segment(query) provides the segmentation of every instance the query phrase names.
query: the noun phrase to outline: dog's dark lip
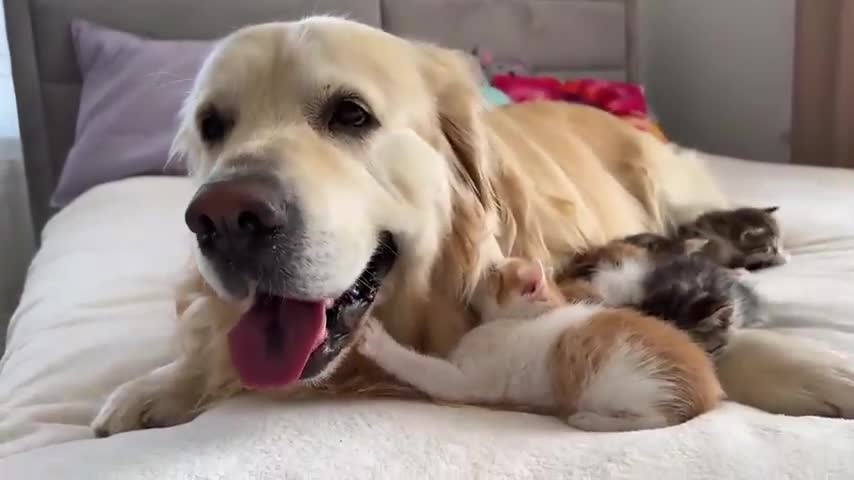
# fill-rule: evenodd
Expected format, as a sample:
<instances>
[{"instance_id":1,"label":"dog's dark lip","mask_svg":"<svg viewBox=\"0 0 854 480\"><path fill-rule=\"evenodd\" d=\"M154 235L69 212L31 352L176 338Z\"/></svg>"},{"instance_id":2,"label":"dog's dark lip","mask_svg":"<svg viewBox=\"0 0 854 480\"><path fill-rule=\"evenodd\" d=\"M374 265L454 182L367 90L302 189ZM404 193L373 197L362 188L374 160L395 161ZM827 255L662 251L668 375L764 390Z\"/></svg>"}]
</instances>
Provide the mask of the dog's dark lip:
<instances>
[{"instance_id":1,"label":"dog's dark lip","mask_svg":"<svg viewBox=\"0 0 854 480\"><path fill-rule=\"evenodd\" d=\"M348 290L338 297L326 311L326 322L327 336L311 354L300 377L302 379L309 379L320 374L327 365L339 355L351 336L352 330L350 323L347 318L361 317L373 303L383 280L393 266L398 254L397 246L392 235L384 231L379 237L375 251L362 273Z\"/></svg>"},{"instance_id":2,"label":"dog's dark lip","mask_svg":"<svg viewBox=\"0 0 854 480\"><path fill-rule=\"evenodd\" d=\"M372 305L384 279L394 265L398 254L398 248L393 236L388 231L378 235L375 249L362 272L348 289L335 298L317 298L285 296L260 286L256 288L253 297L253 308L259 302L282 300L299 301L316 304L325 302L325 334L320 338L307 359L299 378L305 381L322 374L326 368L346 347L353 331L367 310Z\"/></svg>"}]
</instances>

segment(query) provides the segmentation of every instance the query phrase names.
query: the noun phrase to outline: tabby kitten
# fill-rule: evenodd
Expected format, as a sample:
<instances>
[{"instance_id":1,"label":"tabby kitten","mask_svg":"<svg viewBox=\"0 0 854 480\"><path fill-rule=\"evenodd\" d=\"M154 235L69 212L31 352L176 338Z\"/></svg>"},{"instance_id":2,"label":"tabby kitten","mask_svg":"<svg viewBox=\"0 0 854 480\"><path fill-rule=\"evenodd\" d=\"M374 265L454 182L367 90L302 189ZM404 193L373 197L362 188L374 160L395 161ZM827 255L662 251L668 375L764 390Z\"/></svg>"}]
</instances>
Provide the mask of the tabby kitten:
<instances>
[{"instance_id":1,"label":"tabby kitten","mask_svg":"<svg viewBox=\"0 0 854 480\"><path fill-rule=\"evenodd\" d=\"M557 279L561 289L568 298L599 301L610 307L630 307L644 313L670 322L688 333L710 353L718 353L726 344L733 329L743 326L756 326L768 320L765 306L751 286L736 272L722 267L703 255L693 254L705 244L696 241L680 246L665 237L647 236L617 240L584 253L560 271ZM586 296L582 295L572 296L576 292L590 293ZM666 253L675 251L685 252L680 254Z\"/></svg>"},{"instance_id":2,"label":"tabby kitten","mask_svg":"<svg viewBox=\"0 0 854 480\"><path fill-rule=\"evenodd\" d=\"M766 307L754 289L734 272L723 268L703 256L678 257L653 265L642 281L643 298L635 307L644 313L666 319L687 332L710 353L716 353L726 345L732 330L745 326L753 327L766 323L768 319Z\"/></svg>"},{"instance_id":3,"label":"tabby kitten","mask_svg":"<svg viewBox=\"0 0 854 480\"><path fill-rule=\"evenodd\" d=\"M731 268L742 268L753 270L784 264L788 261L789 256L782 246L780 227L774 215L778 207L766 208L742 208L731 210L709 212L700 216L693 222L680 227L677 234L681 239L702 238L710 241L702 248L702 253L722 265Z\"/></svg>"}]
</instances>

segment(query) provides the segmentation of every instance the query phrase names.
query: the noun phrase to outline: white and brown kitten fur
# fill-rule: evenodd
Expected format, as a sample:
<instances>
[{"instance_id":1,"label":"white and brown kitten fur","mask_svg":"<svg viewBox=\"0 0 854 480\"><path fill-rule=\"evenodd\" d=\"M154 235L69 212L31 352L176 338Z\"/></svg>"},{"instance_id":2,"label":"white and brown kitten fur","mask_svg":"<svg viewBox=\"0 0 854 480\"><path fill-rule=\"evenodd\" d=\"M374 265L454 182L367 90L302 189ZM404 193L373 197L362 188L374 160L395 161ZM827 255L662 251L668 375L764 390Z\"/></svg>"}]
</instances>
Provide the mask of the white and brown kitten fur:
<instances>
[{"instance_id":1,"label":"white and brown kitten fur","mask_svg":"<svg viewBox=\"0 0 854 480\"><path fill-rule=\"evenodd\" d=\"M680 226L677 235L681 238L700 238L709 240L701 253L725 267L754 270L787 263L789 255L783 248L780 227L774 215L779 207L757 208L745 208L731 210L711 211L699 216L694 222Z\"/></svg>"},{"instance_id":2,"label":"white and brown kitten fur","mask_svg":"<svg viewBox=\"0 0 854 480\"><path fill-rule=\"evenodd\" d=\"M690 239L671 239L653 234L643 234L614 241L579 255L568 265L561 269L559 279L562 290L569 296L583 284L591 294L588 298L597 300L611 307L628 307L672 323L689 334L709 353L718 354L727 344L733 329L745 326L757 326L767 321L767 310L762 300L741 274L721 266L699 251L705 246L706 240Z\"/></svg>"},{"instance_id":3,"label":"white and brown kitten fur","mask_svg":"<svg viewBox=\"0 0 854 480\"><path fill-rule=\"evenodd\" d=\"M541 263L515 258L506 260L486 275L477 291L474 306L481 312L482 324L464 335L447 359L420 354L397 343L374 318L365 323L360 351L388 373L439 401L491 406L502 405L530 411L547 412L562 417L573 427L591 431L624 431L662 427L679 424L716 407L723 395L712 364L707 355L683 332L667 323L629 309L613 309L590 303L567 304L547 277Z\"/></svg>"}]
</instances>

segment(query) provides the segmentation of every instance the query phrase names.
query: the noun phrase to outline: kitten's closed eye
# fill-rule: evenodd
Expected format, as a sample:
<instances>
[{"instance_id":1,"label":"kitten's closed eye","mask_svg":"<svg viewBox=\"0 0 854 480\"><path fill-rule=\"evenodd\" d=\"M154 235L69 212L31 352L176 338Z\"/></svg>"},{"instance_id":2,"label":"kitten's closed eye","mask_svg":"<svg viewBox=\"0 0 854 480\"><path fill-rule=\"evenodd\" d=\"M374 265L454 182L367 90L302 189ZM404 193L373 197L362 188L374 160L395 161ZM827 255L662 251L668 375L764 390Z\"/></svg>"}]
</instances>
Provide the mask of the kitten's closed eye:
<instances>
[{"instance_id":1,"label":"kitten's closed eye","mask_svg":"<svg viewBox=\"0 0 854 480\"><path fill-rule=\"evenodd\" d=\"M769 234L769 232L766 228L762 227L757 227L753 228L750 228L741 233L741 240L748 240L760 238Z\"/></svg>"}]
</instances>

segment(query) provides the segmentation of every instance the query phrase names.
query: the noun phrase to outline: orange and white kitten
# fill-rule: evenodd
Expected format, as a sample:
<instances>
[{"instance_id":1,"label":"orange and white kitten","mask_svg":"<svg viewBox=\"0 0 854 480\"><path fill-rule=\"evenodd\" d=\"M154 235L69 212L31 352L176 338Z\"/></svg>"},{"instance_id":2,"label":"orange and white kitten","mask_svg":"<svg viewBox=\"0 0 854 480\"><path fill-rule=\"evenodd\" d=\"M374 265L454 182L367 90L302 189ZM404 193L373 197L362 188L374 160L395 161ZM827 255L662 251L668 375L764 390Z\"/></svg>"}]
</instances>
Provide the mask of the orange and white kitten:
<instances>
[{"instance_id":1,"label":"orange and white kitten","mask_svg":"<svg viewBox=\"0 0 854 480\"><path fill-rule=\"evenodd\" d=\"M676 425L710 410L718 405L723 395L712 364L706 354L683 332L664 322L629 309L613 309L590 303L566 304L539 262L511 258L494 267L482 280L476 292L474 304L482 316L482 324L464 335L447 359L421 354L398 344L373 317L365 322L359 350L391 375L439 401L486 405L512 405L524 410L552 413L566 419L571 426L587 431L627 431Z\"/></svg>"}]
</instances>

